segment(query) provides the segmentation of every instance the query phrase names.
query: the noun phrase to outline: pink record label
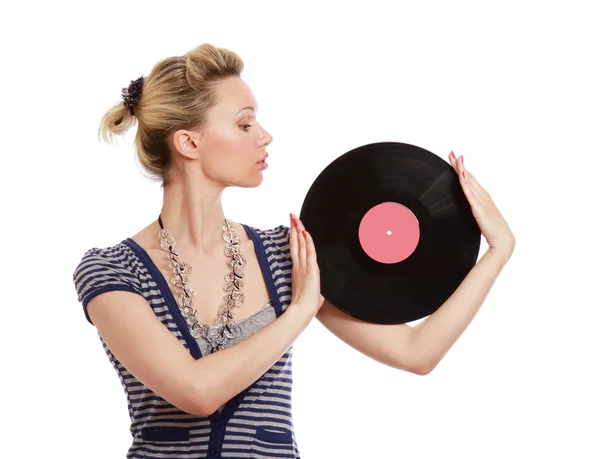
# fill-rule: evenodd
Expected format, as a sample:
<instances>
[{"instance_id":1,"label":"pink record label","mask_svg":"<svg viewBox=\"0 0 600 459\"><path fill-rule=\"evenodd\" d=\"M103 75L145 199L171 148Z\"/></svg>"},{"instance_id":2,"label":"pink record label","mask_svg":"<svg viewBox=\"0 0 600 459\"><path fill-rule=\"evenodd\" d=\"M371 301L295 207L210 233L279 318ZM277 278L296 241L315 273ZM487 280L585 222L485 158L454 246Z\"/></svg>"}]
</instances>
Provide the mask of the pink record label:
<instances>
[{"instance_id":1,"label":"pink record label","mask_svg":"<svg viewBox=\"0 0 600 459\"><path fill-rule=\"evenodd\" d=\"M361 221L358 235L361 246L368 256L378 262L388 264L397 263L406 259L413 253L418 244L420 235L419 222L411 210L401 204L393 202L385 202L372 207L364 216Z\"/></svg>"}]
</instances>

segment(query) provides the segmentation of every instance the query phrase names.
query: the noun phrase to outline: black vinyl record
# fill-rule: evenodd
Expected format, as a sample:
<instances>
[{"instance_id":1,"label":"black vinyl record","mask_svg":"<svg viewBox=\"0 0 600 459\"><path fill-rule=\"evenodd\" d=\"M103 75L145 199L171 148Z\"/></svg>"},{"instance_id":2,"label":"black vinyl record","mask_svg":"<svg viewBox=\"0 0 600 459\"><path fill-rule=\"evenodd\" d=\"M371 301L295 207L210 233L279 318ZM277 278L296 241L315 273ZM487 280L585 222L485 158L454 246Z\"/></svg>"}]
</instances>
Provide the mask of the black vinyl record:
<instances>
[{"instance_id":1,"label":"black vinyl record","mask_svg":"<svg viewBox=\"0 0 600 459\"><path fill-rule=\"evenodd\" d=\"M417 146L394 142L382 142L361 146L340 156L325 168L310 187L302 206L300 218L314 239L321 276L321 293L332 305L351 316L371 323L388 324L404 323L423 318L435 312L456 289L476 263L480 248L481 234L454 169L437 155Z\"/></svg>"}]
</instances>

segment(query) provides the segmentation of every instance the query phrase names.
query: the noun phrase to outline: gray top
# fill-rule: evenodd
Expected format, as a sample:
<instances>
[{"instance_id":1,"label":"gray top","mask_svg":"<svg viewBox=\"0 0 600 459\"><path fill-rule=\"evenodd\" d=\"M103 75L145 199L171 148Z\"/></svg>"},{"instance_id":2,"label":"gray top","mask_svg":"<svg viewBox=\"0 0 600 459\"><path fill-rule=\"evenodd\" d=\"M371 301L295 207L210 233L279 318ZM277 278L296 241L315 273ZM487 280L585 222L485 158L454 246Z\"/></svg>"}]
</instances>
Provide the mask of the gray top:
<instances>
[{"instance_id":1,"label":"gray top","mask_svg":"<svg viewBox=\"0 0 600 459\"><path fill-rule=\"evenodd\" d=\"M228 348L239 343L264 327L276 319L276 312L270 300L263 308L254 314L244 319L230 323L237 329L236 334L232 340L227 343L226 347ZM201 337L196 339L204 356L207 352L206 347L206 340ZM217 330L219 326L209 326L210 330ZM218 411L222 411L225 405L222 405Z\"/></svg>"}]
</instances>

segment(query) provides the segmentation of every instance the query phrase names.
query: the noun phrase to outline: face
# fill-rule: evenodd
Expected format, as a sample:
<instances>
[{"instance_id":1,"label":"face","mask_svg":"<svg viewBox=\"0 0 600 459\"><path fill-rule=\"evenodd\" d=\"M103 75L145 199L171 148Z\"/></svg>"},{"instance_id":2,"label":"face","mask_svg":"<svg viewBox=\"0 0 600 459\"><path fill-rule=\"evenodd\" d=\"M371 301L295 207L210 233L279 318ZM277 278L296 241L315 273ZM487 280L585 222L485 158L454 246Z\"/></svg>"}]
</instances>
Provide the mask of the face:
<instances>
[{"instance_id":1,"label":"face","mask_svg":"<svg viewBox=\"0 0 600 459\"><path fill-rule=\"evenodd\" d=\"M271 135L257 123L257 103L252 92L246 83L240 77L232 77L220 82L216 89L218 103L209 110L205 125L197 132L184 131L188 136L176 133L176 142L179 148L185 155L194 159L194 165L201 167L202 174L208 179L222 186L256 187L262 182L265 163L259 163L267 153L265 148L273 141Z\"/></svg>"}]
</instances>

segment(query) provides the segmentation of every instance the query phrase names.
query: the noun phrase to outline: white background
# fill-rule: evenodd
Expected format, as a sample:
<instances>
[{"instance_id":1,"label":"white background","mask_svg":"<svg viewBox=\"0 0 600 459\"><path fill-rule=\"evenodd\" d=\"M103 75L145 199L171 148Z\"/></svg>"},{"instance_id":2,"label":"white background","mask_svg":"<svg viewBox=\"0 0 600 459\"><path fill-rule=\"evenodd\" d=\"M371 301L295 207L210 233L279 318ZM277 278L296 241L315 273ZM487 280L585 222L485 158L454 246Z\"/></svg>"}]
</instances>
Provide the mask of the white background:
<instances>
[{"instance_id":1,"label":"white background","mask_svg":"<svg viewBox=\"0 0 600 459\"><path fill-rule=\"evenodd\" d=\"M465 155L465 164L490 193L516 234L517 248L472 324L431 375L422 377L390 369L354 351L314 321L295 344L294 422L303 459L383 457L398 458L599 458L600 448L598 349L598 170L600 105L599 18L590 1L538 2L359 2L357 6L331 2L159 2L93 2L36 2L2 7L2 157L1 206L3 253L2 346L2 457L123 458L131 441L125 396L92 326L86 322L72 283L72 272L87 248L108 246L134 234L157 217L163 197L158 185L145 180L135 162L132 135L118 146L100 146L96 137L101 115L120 98L120 90L166 56L180 55L205 41L235 50L247 64L243 75L259 102L259 122L275 136L264 181L258 189L228 189L223 198L228 218L265 228L288 222L288 214L300 210L305 193L319 172L339 155L366 143L391 140L416 144L445 158L449 150Z\"/></svg>"}]
</instances>

